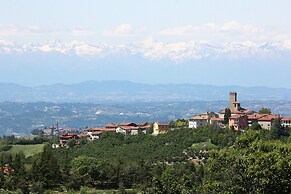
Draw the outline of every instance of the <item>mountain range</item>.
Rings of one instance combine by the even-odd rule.
[[[89,81],[75,84],[63,84],[43,85],[32,87],[28,87],[10,83],[0,83],[0,101],[3,102],[79,102],[88,103],[111,102],[151,102],[174,101],[228,101],[228,95],[230,91],[234,91],[238,92],[239,100],[253,100],[257,101],[272,100],[291,100],[291,89],[283,88],[253,87],[227,86],[221,86],[190,84],[145,84],[126,81]]]
[[[167,43],[155,41],[151,38],[147,38],[146,40],[127,44],[122,44],[112,45],[101,43],[95,45],[77,41],[66,42],[55,40],[42,43],[18,43],[2,39],[0,39],[0,54],[12,54],[35,53],[58,53],[68,55],[75,55],[87,58],[94,57],[103,57],[115,55],[132,55],[141,56],[153,60],[169,59],[174,61],[189,60],[194,60],[206,58],[226,58],[230,59],[243,58],[247,58],[255,56],[268,57],[279,57],[282,55],[291,55],[291,41],[263,42],[246,41],[238,42],[230,42],[216,43],[200,40],[195,40],[187,42],[179,42]]]

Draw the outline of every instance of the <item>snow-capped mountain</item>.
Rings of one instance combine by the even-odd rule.
[[[0,54],[11,54],[16,53],[20,54],[31,53],[50,53],[54,52],[66,55],[74,55],[82,57],[100,57],[116,55],[137,55],[152,60],[160,60],[169,59],[173,61],[194,60],[209,58],[219,58],[236,59],[254,57],[274,57],[282,55],[291,54],[291,41],[275,42],[260,42],[260,43],[252,41],[238,42],[232,42],[214,43],[206,41],[200,41],[178,42],[167,43],[155,41],[150,38],[144,41],[127,44],[112,45],[102,44],[94,45],[76,41],[67,42],[59,41],[52,41],[41,43],[29,43],[21,44],[5,40],[0,38]]]

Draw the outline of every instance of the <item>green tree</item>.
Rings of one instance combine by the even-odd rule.
[[[229,123],[229,119],[231,116],[231,110],[228,108],[225,109],[224,118],[224,124],[228,124]]]
[[[77,144],[77,140],[73,138],[73,139],[68,140],[66,144],[68,147],[72,147],[76,145]]]
[[[52,149],[50,145],[46,145],[43,151],[38,158],[35,158],[32,165],[32,176],[33,180],[37,183],[37,185],[42,185],[43,188],[48,189],[58,187],[60,184],[62,179],[61,177],[61,173],[60,168],[57,157],[54,154]]]
[[[270,131],[270,138],[273,139],[278,139],[283,136],[288,136],[288,132],[287,131],[281,124],[281,119],[279,118],[277,118],[273,120],[272,125]]]
[[[271,110],[269,108],[263,107],[259,110],[260,115],[261,114],[271,114]]]
[[[86,186],[94,185],[94,181],[95,183],[98,179],[100,174],[99,169],[99,162],[96,158],[85,156],[80,156],[72,160],[71,165],[72,172],[74,176],[78,177],[82,180],[82,184]]]
[[[253,122],[250,127],[251,130],[261,130],[262,129],[261,125],[257,122]]]
[[[257,138],[252,138],[251,135],[259,133],[258,131],[249,131],[248,138],[244,138],[242,143],[235,147],[222,149],[222,150],[211,152],[206,168],[207,170],[203,185],[205,193],[291,193],[290,181],[291,171],[290,165],[291,154],[291,144],[285,144],[279,141],[273,142],[260,140]]]

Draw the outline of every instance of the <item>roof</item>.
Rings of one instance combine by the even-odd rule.
[[[148,125],[148,122],[142,122],[137,125],[141,126],[145,126]]]
[[[90,131],[94,132],[95,131],[99,131],[108,130],[108,128],[86,128],[88,129],[84,129],[84,131]]]
[[[216,121],[224,121],[224,119],[222,118],[212,118],[209,120]]]
[[[255,111],[248,109],[240,108],[240,110],[236,111],[231,111],[232,114],[250,114],[255,113]],[[220,114],[224,114],[225,113],[225,109],[223,109],[219,111]]]
[[[200,115],[196,115],[198,116],[194,116],[189,119],[202,120],[206,120],[208,119]]]
[[[237,102],[233,102],[233,104],[240,104],[240,102],[236,101]]]
[[[143,125],[145,126],[141,126],[140,129],[146,129],[151,128],[151,125]]]
[[[122,126],[119,128],[126,130],[138,130],[139,128],[140,127],[128,126]]]
[[[291,118],[282,118],[282,121],[291,121]]]
[[[248,120],[258,120],[260,118],[265,117],[269,114],[265,114],[256,113],[249,115],[248,116]]]
[[[283,118],[278,115],[265,115],[267,116],[258,119],[258,121],[272,121],[274,119],[279,118]]]
[[[170,124],[166,123],[158,123],[158,126],[168,126]]]
[[[118,127],[118,125],[113,123],[105,125],[106,128],[111,128]]]
[[[117,125],[119,126],[131,126],[129,125],[133,126],[137,126],[135,123],[131,122],[122,122]]]
[[[67,134],[59,136],[60,139],[70,139],[78,136],[78,134]]]
[[[116,131],[116,128],[100,128],[99,132],[100,131],[107,132],[105,131],[109,132],[113,132]]]
[[[242,117],[246,117],[246,115],[244,114],[238,114],[231,116],[230,119],[238,119]]]

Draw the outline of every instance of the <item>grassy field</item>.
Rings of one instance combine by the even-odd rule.
[[[13,154],[13,155],[22,151],[25,155],[27,157],[31,156],[38,153],[42,151],[45,144],[38,144],[34,145],[13,145],[9,152]]]

